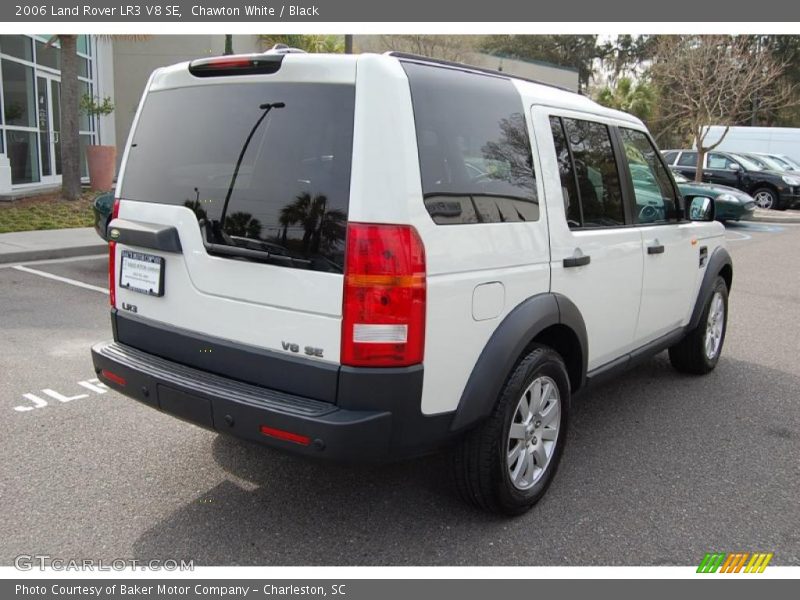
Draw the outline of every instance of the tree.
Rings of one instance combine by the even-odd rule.
[[[343,53],[345,50],[344,36],[315,34],[311,35],[293,34],[287,35],[261,35],[260,38],[265,48],[270,48],[277,44],[282,44],[292,48],[296,48],[311,53]]]
[[[630,113],[645,121],[649,120],[655,106],[656,96],[654,88],[646,80],[641,80],[635,83],[630,77],[621,77],[613,89],[607,86],[600,91],[597,97],[598,103],[608,107]]]
[[[81,190],[79,116],[80,112],[77,46],[78,36],[71,34],[54,35],[47,43],[52,45],[58,40],[61,48],[61,129],[60,133],[62,177],[62,196],[68,200],[75,200],[80,196]],[[137,35],[114,36],[118,39],[139,40],[144,39],[149,36]],[[112,40],[112,36],[100,36]]]
[[[395,51],[409,53],[451,61],[464,61],[470,53],[475,51],[475,36],[441,35],[410,34],[408,35],[384,35],[380,37],[378,52],[387,51]]]
[[[750,39],[740,36],[659,36],[654,55],[654,61],[650,71],[653,81],[660,88],[663,113],[661,117],[687,130],[694,139],[698,151],[696,177],[699,182],[702,178],[702,167],[705,154],[718,146],[723,140],[730,126],[749,119],[756,101],[761,110],[775,110],[791,104],[794,89],[782,81],[786,66],[774,58],[771,53],[753,47]],[[725,126],[722,136],[714,140],[707,139],[709,125]]]
[[[225,34],[224,39],[225,43],[224,44],[224,48],[223,55],[234,55],[233,42],[233,38],[232,34]]]
[[[604,67],[607,72],[609,79],[612,83],[618,81],[620,77],[635,75],[644,71],[648,62],[652,59],[656,40],[656,36],[623,34],[617,36],[603,44],[600,53]]]
[[[482,51],[494,54],[500,54],[513,58],[525,60],[540,60],[577,69],[579,76],[579,90],[586,90],[595,71],[595,60],[604,58],[606,50],[597,44],[597,35],[493,35],[485,37],[480,46]]]
[[[75,200],[80,196],[81,191],[79,116],[79,83],[78,76],[77,35],[58,35],[61,47],[61,128],[60,137],[62,164],[62,194],[66,200]]]

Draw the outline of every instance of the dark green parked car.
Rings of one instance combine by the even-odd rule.
[[[701,183],[690,180],[678,172],[673,170],[673,175],[682,195],[704,195],[713,198],[715,203],[716,221],[735,221],[751,219],[755,208],[755,199],[745,192],[727,186],[709,183]]]
[[[107,241],[107,227],[112,213],[114,201],[114,194],[110,191],[97,196],[92,203],[92,208],[94,215],[94,227],[100,237]]]

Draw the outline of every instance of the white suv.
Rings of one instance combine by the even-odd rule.
[[[514,514],[526,510],[543,495],[555,472],[566,438],[570,398],[590,384],[668,347],[672,363],[681,371],[704,374],[716,366],[724,340],[732,266],[710,198],[682,198],[641,120],[561,89],[467,66],[402,54],[345,56],[265,54],[204,59],[160,69],[152,75],[135,118],[122,165],[110,236],[110,292],[114,341],[93,347],[94,370],[107,385],[152,407],[207,428],[309,456],[361,461],[388,460],[450,447],[460,493],[480,508]]]

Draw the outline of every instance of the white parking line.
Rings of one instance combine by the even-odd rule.
[[[46,278],[72,285],[104,294],[108,293],[107,289],[72,279],[33,269],[20,265],[12,267],[16,270],[40,276]]]
[[[726,239],[729,241],[743,241],[747,240],[752,239],[752,236],[747,234],[736,231],[726,231]],[[741,236],[738,238],[727,237],[732,235]]]

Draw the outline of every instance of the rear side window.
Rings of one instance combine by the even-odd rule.
[[[278,258],[277,264],[334,272],[342,270],[348,205],[353,131],[354,85],[276,82],[206,85],[152,92],[146,98],[130,149],[120,196],[124,199],[185,206],[194,211],[202,226],[205,241],[244,250],[257,260],[260,255]]]
[[[560,118],[572,160],[577,191],[580,199],[580,220],[574,218],[576,213],[567,213],[571,227],[610,227],[624,225],[625,219],[621,185],[619,174],[608,127],[603,123],[567,118]]]
[[[535,221],[539,220],[539,209],[531,147],[521,99],[512,82],[504,78],[405,62],[403,66],[410,81],[425,206],[435,223],[443,225]]]
[[[697,152],[683,152],[680,157],[677,164],[678,166],[691,167],[696,167],[697,159]]]

